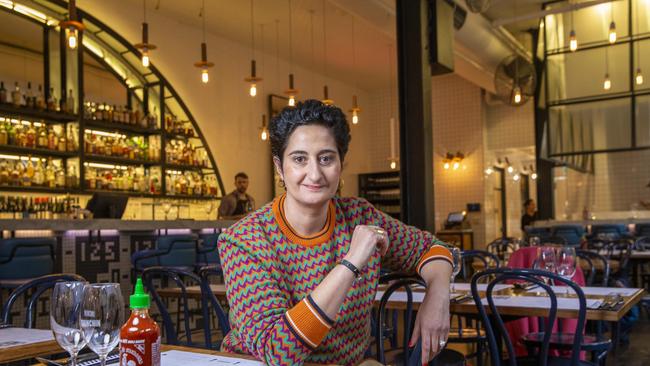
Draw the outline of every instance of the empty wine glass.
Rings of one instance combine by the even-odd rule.
[[[461,269],[462,265],[462,258],[460,249],[456,247],[451,247],[450,250],[452,258],[453,266],[453,271],[450,279],[451,287],[451,292],[453,293],[455,292],[454,283],[455,277],[457,276]]]
[[[82,301],[85,282],[59,282],[55,286],[52,292],[50,315],[50,324],[56,340],[60,346],[70,354],[70,366],[76,366],[77,356],[80,350],[87,346],[81,329],[80,318],[82,311],[81,303]]]
[[[213,202],[209,202],[204,206],[206,214],[208,219],[210,219],[210,215],[214,208]]]
[[[168,215],[171,210],[172,207],[170,202],[164,202],[162,206],[163,206],[163,211],[165,215],[165,220],[169,219],[168,218]]]
[[[115,283],[106,283],[104,284],[90,284],[85,286],[83,293],[81,324],[83,335],[88,344],[89,348],[98,355],[102,366],[105,366],[107,356],[116,346],[119,340],[120,329],[124,321],[124,302],[119,284]]]
[[[576,272],[577,268],[577,260],[575,248],[571,247],[562,247],[558,249],[556,271],[557,274],[565,279],[570,281],[573,277]],[[566,293],[569,294],[569,287],[568,285]]]
[[[550,272],[555,272],[556,268],[556,257],[554,248],[545,246],[538,249],[538,255],[534,263],[534,268]],[[548,278],[543,276],[543,281],[548,284]]]

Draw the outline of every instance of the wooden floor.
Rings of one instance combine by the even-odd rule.
[[[606,365],[627,366],[645,366],[650,365],[650,349],[648,339],[650,336],[650,321],[644,311],[641,312],[641,317],[638,324],[636,324],[630,335],[630,342],[629,346],[621,351],[620,353],[615,359],[610,356]]]

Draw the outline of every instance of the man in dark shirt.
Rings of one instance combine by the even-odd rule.
[[[241,172],[235,176],[235,184],[236,188],[234,191],[222,198],[221,204],[219,208],[219,219],[228,219],[237,220],[244,217],[249,213],[255,209],[255,202],[252,196],[246,193],[249,183],[248,177],[245,173]]]
[[[537,216],[535,200],[531,199],[527,199],[524,204],[524,209],[525,211],[521,219],[521,230],[525,232],[525,227],[530,226],[537,220]]]

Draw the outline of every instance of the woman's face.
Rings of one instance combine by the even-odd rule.
[[[329,129],[323,126],[314,124],[297,127],[290,136],[283,157],[282,164],[278,159],[274,159],[277,171],[284,181],[286,186],[287,195],[299,203],[311,206],[321,205],[330,200],[336,193],[341,172],[341,161],[333,134]]]

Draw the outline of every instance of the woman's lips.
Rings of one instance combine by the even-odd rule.
[[[318,185],[309,185],[305,184],[303,185],[307,190],[314,191],[320,191],[323,187],[324,186]]]

